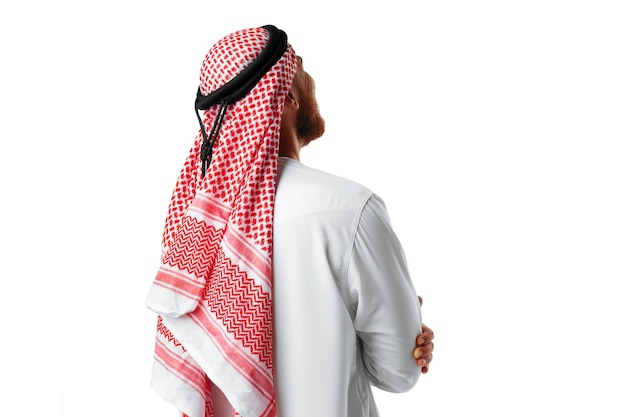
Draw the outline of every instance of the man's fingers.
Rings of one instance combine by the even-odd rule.
[[[424,357],[431,356],[434,349],[434,345],[432,342],[428,344],[423,346],[416,347],[413,352],[413,354],[414,358],[419,359]]]
[[[416,361],[417,365],[421,367],[428,367],[429,365],[432,360],[432,354],[418,359],[416,359]]]
[[[422,333],[416,337],[416,346],[413,351],[413,355],[416,361],[416,364],[421,367],[421,373],[426,374],[429,370],[429,365],[432,360],[432,355],[434,348],[434,344],[432,341],[434,338],[434,332],[429,327],[422,323]],[[420,303],[422,301],[420,296]]]
[[[433,340],[434,336],[433,332],[429,327],[424,324],[422,324],[422,332],[416,339],[416,345],[421,346],[425,345],[429,343]]]

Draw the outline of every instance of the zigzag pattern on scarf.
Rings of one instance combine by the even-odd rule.
[[[218,229],[213,226],[193,217],[186,216],[182,219],[182,223],[177,233],[174,243],[164,256],[163,263],[177,268],[182,271],[187,271],[199,279],[205,279],[212,267],[223,236],[223,229]]]
[[[203,417],[214,417],[215,415],[214,410],[212,406],[212,404],[210,401],[206,403],[205,410],[205,416]],[[182,413],[181,417],[189,417],[187,414],[183,413]],[[238,413],[234,412],[232,417],[236,416],[240,416]]]
[[[209,309],[223,324],[230,333],[262,361],[270,371],[273,367],[272,348],[272,304],[270,295],[243,271],[220,251],[216,263],[215,269],[212,273],[205,291],[205,297]]]
[[[164,325],[162,317],[159,314],[157,322],[157,332],[165,338],[172,344],[177,347],[181,348],[184,353],[186,350],[182,344],[176,339],[168,328]]]

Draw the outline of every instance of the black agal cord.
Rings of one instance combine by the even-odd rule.
[[[226,84],[206,96],[202,94],[199,86],[195,103],[195,110],[201,129],[203,140],[201,151],[202,169],[202,177],[203,179],[212,159],[212,148],[217,138],[228,107],[247,95],[266,73],[280,58],[284,53],[288,45],[286,33],[272,25],[263,26],[269,33],[269,39],[266,45],[257,58]],[[220,105],[217,116],[208,137],[198,110],[206,110],[214,105]]]

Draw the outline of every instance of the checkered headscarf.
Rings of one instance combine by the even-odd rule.
[[[162,262],[147,298],[147,306],[159,314],[152,387],[189,417],[212,417],[211,384],[218,386],[241,416],[275,416],[272,369],[272,272],[271,268],[273,215],[280,127],[284,102],[296,70],[296,54],[288,44],[286,51],[243,98],[227,106],[216,105],[204,110],[203,127],[207,131],[198,133],[174,189],[164,229]],[[266,27],[239,30],[218,41],[208,52],[201,68],[200,94],[206,96],[224,86],[255,60],[269,41],[270,33]],[[216,126],[217,133],[206,175],[202,173],[202,146],[207,132]]]

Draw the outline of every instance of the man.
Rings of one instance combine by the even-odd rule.
[[[201,128],[175,187],[164,232],[162,262],[148,297],[147,306],[159,314],[151,387],[188,417],[202,417],[238,414],[245,416],[319,417],[378,416],[370,384],[395,393],[410,390],[432,360],[432,331],[421,324],[420,302],[411,283],[402,249],[391,228],[383,202],[373,193],[359,184],[305,167],[298,162],[300,149],[324,133],[324,122],[317,109],[314,82],[287,41],[285,33],[272,26],[235,31],[214,45],[203,62],[196,107]]]

